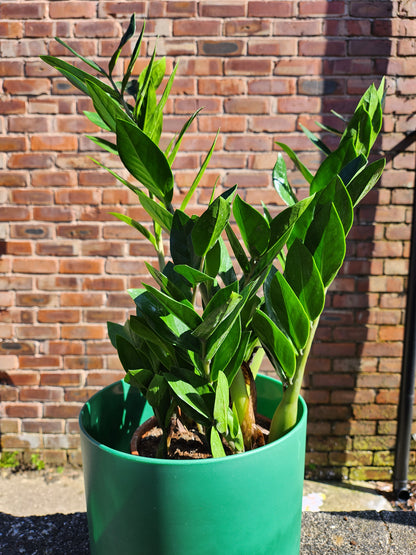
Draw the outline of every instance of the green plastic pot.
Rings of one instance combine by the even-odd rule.
[[[104,389],[92,397],[83,407],[80,414],[81,439],[91,554],[194,555],[299,555],[307,411],[305,401],[300,398],[298,423],[287,435],[268,445],[249,452],[224,458],[187,461],[153,459],[130,455],[129,450],[130,438],[137,426],[153,414],[151,409],[136,389],[121,381]],[[258,396],[258,412],[271,418],[283,388],[278,380],[259,375],[256,381]]]

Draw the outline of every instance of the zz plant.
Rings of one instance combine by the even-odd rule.
[[[174,179],[172,168],[184,135],[199,112],[193,114],[164,150],[160,145],[163,123],[163,110],[171,89],[177,66],[167,80],[162,92],[157,94],[165,74],[165,58],[157,60],[155,50],[146,68],[134,79],[133,74],[143,38],[143,26],[121,81],[116,81],[112,74],[123,47],[135,35],[134,15],[106,69],[78,54],[61,40],[56,39],[91,69],[92,74],[57,57],[42,56],[43,60],[59,71],[76,87],[91,98],[95,111],[84,114],[104,132],[89,138],[103,149],[118,156],[132,178],[127,179],[102,164],[96,162],[137,195],[138,201],[151,219],[152,227],[117,212],[114,216],[133,227],[152,244],[158,264],[146,264],[155,285],[143,284],[143,288],[129,290],[137,311],[124,325],[108,323],[109,336],[126,372],[125,381],[139,389],[152,407],[163,434],[158,453],[159,457],[167,457],[173,420],[185,427],[194,424],[205,433],[212,455],[216,457],[242,452],[265,443],[264,436],[256,421],[254,380],[265,352],[283,384],[283,397],[273,417],[268,441],[273,441],[288,432],[296,424],[298,399],[305,367],[328,289],[344,261],[347,235],[353,223],[353,208],[379,180],[385,163],[382,159],[367,163],[371,149],[381,128],[384,81],[377,90],[373,84],[363,95],[350,121],[342,120],[345,130],[323,129],[338,136],[338,147],[332,151],[309,131],[304,131],[322,152],[323,160],[315,174],[311,173],[287,145],[278,143],[309,184],[309,197],[299,201],[288,181],[284,158],[279,154],[273,173],[273,186],[288,207],[273,217],[265,205],[262,214],[237,194],[237,185],[217,195],[214,185],[210,202],[199,216],[186,211],[214,150],[215,139],[180,206],[173,205]]]

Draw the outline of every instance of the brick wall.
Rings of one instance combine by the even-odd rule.
[[[131,194],[90,161],[91,154],[114,168],[120,164],[108,154],[98,153],[84,134],[96,131],[83,115],[90,102],[38,59],[39,54],[67,55],[63,48],[50,37],[57,35],[88,57],[101,61],[108,58],[116,46],[132,12],[147,20],[144,51],[151,52],[158,34],[158,53],[167,55],[169,72],[179,57],[180,65],[166,119],[166,140],[179,129],[188,114],[203,105],[204,110],[185,141],[176,163],[176,179],[181,195],[187,189],[219,126],[222,132],[197,200],[204,205],[216,177],[224,187],[238,183],[245,199],[258,206],[263,199],[273,214],[280,208],[270,182],[277,151],[275,140],[286,141],[312,170],[319,163],[319,155],[299,131],[300,123],[317,132],[316,120],[334,124],[331,108],[347,116],[368,84],[387,74],[388,92],[383,136],[378,146],[392,157],[381,183],[357,211],[357,225],[351,233],[345,267],[332,287],[304,384],[310,412],[307,463],[308,472],[314,476],[387,479],[391,476],[401,361],[406,282],[415,163],[414,144],[398,154],[395,147],[416,125],[416,11],[414,1],[288,1],[187,2],[98,1],[7,1],[0,4],[0,200],[0,311],[1,449],[41,452],[48,463],[80,462],[77,416],[82,403],[102,386],[122,377],[118,360],[106,336],[106,320],[123,322],[133,306],[125,290],[146,279],[144,262],[154,256],[140,236],[108,214],[114,210],[139,219],[144,217]],[[305,184],[295,172],[290,179],[302,196]],[[414,450],[411,459],[413,478],[416,474]]]

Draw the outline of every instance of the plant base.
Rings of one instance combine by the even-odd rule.
[[[103,555],[113,553],[160,555],[220,555],[263,554],[299,555],[307,410],[304,401],[300,400],[298,424],[288,434],[277,441],[249,452],[220,459],[192,460],[171,460],[151,459],[130,454],[130,439],[136,427],[153,415],[151,409],[137,391],[121,381],[105,388],[84,405],[80,415],[81,438],[91,553]],[[260,376],[256,380],[258,395],[258,411],[271,418],[281,393],[281,384],[272,378]]]

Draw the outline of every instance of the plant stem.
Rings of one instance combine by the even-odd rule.
[[[295,426],[297,420],[298,406],[298,401],[302,384],[305,369],[315,333],[319,323],[319,316],[312,324],[309,336],[306,344],[302,353],[298,358],[295,372],[293,380],[283,392],[283,396],[273,416],[270,430],[269,443],[283,436]]]

